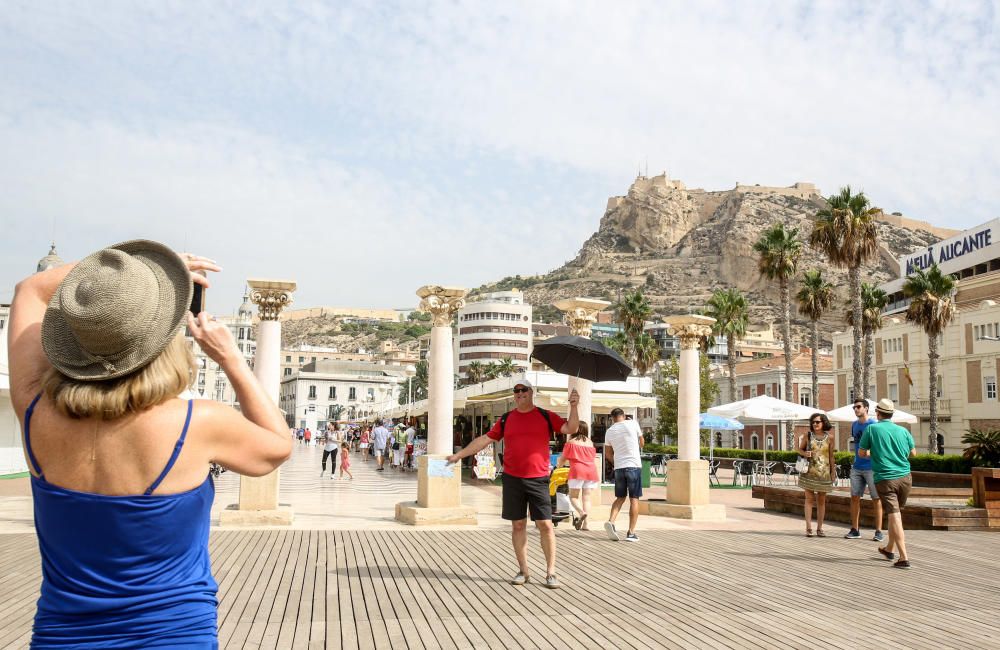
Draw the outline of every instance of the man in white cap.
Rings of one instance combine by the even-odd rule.
[[[888,541],[885,547],[879,547],[877,551],[890,560],[895,559],[894,549],[898,550],[899,558],[893,565],[898,568],[910,568],[901,514],[912,486],[909,458],[916,455],[914,439],[908,430],[890,421],[894,411],[893,401],[884,398],[879,401],[876,407],[877,422],[866,427],[859,445],[859,455],[863,458],[871,458],[877,494],[888,517]]]
[[[539,531],[547,570],[545,586],[554,589],[560,587],[555,572],[556,548],[548,483],[551,466],[549,441],[552,434],[569,435],[576,433],[579,428],[578,404],[579,396],[575,389],[569,393],[569,415],[567,420],[554,413],[536,407],[533,403],[533,385],[526,379],[518,379],[513,388],[515,409],[505,414],[497,421],[486,435],[475,438],[469,445],[447,458],[449,463],[456,463],[462,458],[474,455],[496,441],[504,440],[503,495],[502,518],[512,522],[512,541],[519,569],[511,584],[519,586],[529,582],[530,576],[527,561],[527,517],[529,513]]]

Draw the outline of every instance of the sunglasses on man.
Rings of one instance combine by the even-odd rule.
[[[513,391],[514,394],[518,394],[524,392],[529,392],[532,390],[529,388],[514,388]]]

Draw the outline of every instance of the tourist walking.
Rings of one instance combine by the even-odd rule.
[[[349,476],[352,481],[353,479],[353,475],[350,471],[350,463],[349,448],[347,443],[343,443],[341,452],[340,471],[340,478],[342,481],[345,471]]]
[[[395,428],[393,444],[392,445],[393,466],[398,469],[403,469],[403,461],[406,451],[406,430],[402,422]]]
[[[359,445],[362,455],[363,462],[367,462],[369,455],[368,450],[370,443],[370,435],[368,427],[363,427],[359,439]]]
[[[574,527],[578,530],[589,530],[587,523],[592,493],[599,485],[598,476],[595,464],[596,450],[589,436],[589,428],[586,423],[581,422],[577,433],[572,435],[565,445],[558,464],[561,466],[568,463],[569,467],[568,487],[571,505],[575,512],[573,520]]]
[[[558,589],[559,583],[555,572],[556,554],[556,543],[552,521],[551,499],[548,490],[550,467],[549,441],[552,434],[567,435],[576,433],[579,426],[578,407],[579,395],[575,389],[570,392],[568,420],[533,405],[533,386],[527,379],[520,379],[513,387],[515,409],[503,415],[484,436],[477,437],[468,445],[448,457],[448,463],[455,463],[466,457],[474,455],[496,441],[504,440],[504,471],[502,479],[502,518],[511,521],[513,545],[519,571],[511,581],[513,585],[524,585],[531,579],[527,559],[527,517],[529,513],[539,532],[546,563],[545,587]]]
[[[219,271],[219,267],[205,257],[179,256],[162,244],[141,239],[110,246],[79,261],[32,275],[17,284],[9,320],[9,365],[10,399],[21,420],[25,455],[29,468],[42,579],[31,638],[31,647],[217,648],[217,584],[211,573],[208,546],[211,509],[215,492],[210,470],[212,461],[243,475],[262,476],[274,470],[289,456],[292,447],[284,417],[250,371],[227,326],[202,311],[196,318],[189,315],[193,283],[208,287],[207,278],[191,271]],[[198,373],[194,358],[181,330],[185,324],[204,353],[224,371],[241,406],[240,411],[210,400],[177,399]]]
[[[644,445],[641,429],[636,421],[626,418],[622,408],[614,408],[610,414],[614,423],[606,431],[604,449],[608,460],[613,462],[615,481],[615,500],[612,505],[608,521],[604,525],[608,538],[619,542],[621,538],[614,523],[627,497],[629,500],[629,527],[625,537],[627,542],[638,542],[639,538],[635,531],[639,514],[639,499],[642,495],[640,448]]]
[[[882,505],[878,497],[870,458],[861,457],[859,453],[861,438],[868,425],[877,422],[874,418],[869,417],[867,400],[859,398],[854,401],[853,408],[857,418],[852,424],[852,438],[854,453],[854,461],[850,470],[851,490],[851,501],[850,505],[851,519],[851,529],[844,537],[848,539],[857,539],[861,537],[860,528],[860,521],[861,499],[864,495],[866,488],[873,503],[875,522],[875,529],[873,541],[880,542],[885,539],[881,528],[883,518]]]
[[[306,446],[310,446],[311,445],[312,437],[312,433],[310,429],[306,428],[304,435],[304,442]]]
[[[813,537],[812,519],[813,503],[816,502],[816,536],[825,537],[823,526],[825,518],[826,496],[833,488],[836,469],[834,437],[828,433],[833,428],[826,415],[821,413],[814,413],[810,418],[810,432],[800,435],[797,454],[809,460],[809,469],[804,473],[800,474],[798,484],[803,489],[805,497],[804,510],[807,537]]]
[[[378,466],[376,471],[384,471],[385,452],[390,433],[386,425],[391,423],[387,421],[379,423],[372,432],[372,445]]]
[[[337,453],[341,446],[341,439],[340,432],[333,429],[328,428],[326,433],[321,464],[321,478],[326,469],[327,458],[330,458],[330,478],[332,479],[336,473]]]
[[[413,469],[413,461],[414,443],[416,435],[416,431],[411,421],[404,432],[406,445],[405,447],[404,466],[408,469]]]
[[[878,549],[881,554],[890,560],[895,559],[894,551],[898,550],[900,559],[893,564],[898,568],[910,568],[901,514],[901,510],[905,505],[912,486],[912,481],[909,458],[916,455],[914,439],[906,429],[890,421],[894,411],[894,403],[888,399],[881,399],[876,406],[877,422],[868,426],[862,437],[860,445],[860,456],[871,458],[877,492],[888,518],[888,540],[886,546]]]

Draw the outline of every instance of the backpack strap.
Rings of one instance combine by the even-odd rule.
[[[510,410],[501,416],[500,427],[500,431],[502,437],[504,434],[506,422],[510,414]]]
[[[555,432],[549,412],[541,407],[535,407],[544,417],[548,425],[550,436],[555,434]],[[504,433],[506,422],[511,412],[510,410],[501,416],[500,425],[500,431],[502,437]]]

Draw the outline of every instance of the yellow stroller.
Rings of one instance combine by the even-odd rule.
[[[549,490],[550,496],[552,503],[552,518],[553,526],[558,526],[558,524],[572,516],[572,510],[568,493],[569,467],[555,468],[550,475]]]

